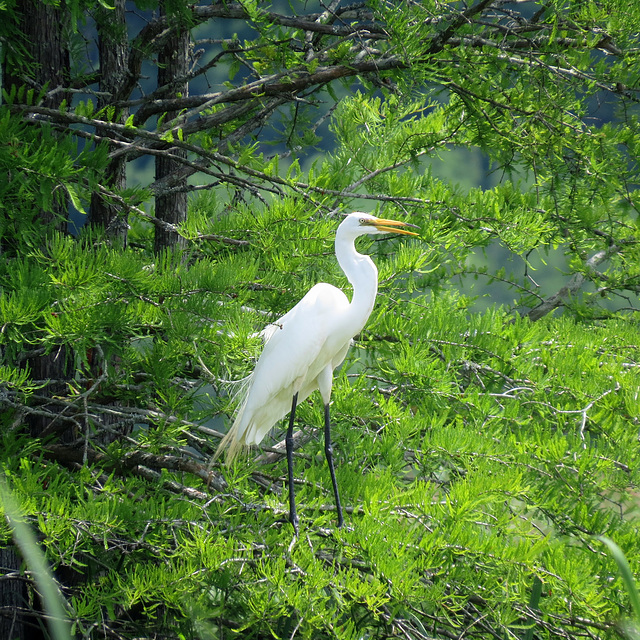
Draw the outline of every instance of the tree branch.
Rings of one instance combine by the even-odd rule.
[[[584,272],[575,273],[571,278],[567,285],[561,288],[558,292],[547,298],[540,304],[522,315],[526,315],[531,321],[536,321],[554,310],[565,303],[565,301],[575,295],[582,287],[591,275],[595,275],[595,267],[603,262],[622,249],[616,245],[611,245],[609,248],[599,251],[586,261]]]
[[[198,477],[219,492],[227,488],[227,484],[223,477],[209,471],[206,465],[184,458],[172,455],[158,455],[138,450],[125,454],[121,459],[115,459],[111,456],[99,452],[90,448],[87,452],[87,460],[92,464],[98,464],[105,469],[118,471],[122,468],[132,469],[140,465],[155,468],[189,473]],[[83,464],[83,449],[76,447],[53,444],[44,449],[45,455],[63,463],[74,463]]]

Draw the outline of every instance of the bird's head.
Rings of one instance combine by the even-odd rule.
[[[407,230],[407,228],[419,229],[416,225],[411,224],[404,222],[380,218],[374,216],[370,214],[361,212],[355,212],[348,215],[340,225],[340,229],[351,233],[355,236],[367,234],[374,234],[389,233],[415,236],[419,236],[415,232]]]

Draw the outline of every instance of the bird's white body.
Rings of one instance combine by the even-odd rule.
[[[335,335],[336,320],[349,310],[349,301],[342,291],[326,283],[321,283],[314,286],[294,308],[273,324],[268,326],[263,333],[267,340],[251,378],[247,394],[237,413],[232,429],[243,435],[243,441],[237,444],[251,445],[260,443],[276,422],[284,418],[291,408],[292,397],[298,392],[298,403],[307,398],[313,391],[319,388],[325,401],[329,400],[332,372],[345,358],[353,335]],[[286,359],[276,357],[281,353],[286,354]]]
[[[336,232],[335,251],[339,264],[354,288],[351,303],[341,290],[327,283],[316,284],[292,309],[261,332],[265,345],[253,372],[246,380],[240,396],[240,403],[233,425],[221,442],[217,455],[228,446],[227,461],[231,460],[242,446],[260,443],[275,424],[290,412],[294,395],[300,403],[318,388],[326,407],[330,400],[333,371],[345,358],[353,338],[362,330],[372,311],[376,297],[378,284],[376,267],[370,258],[357,252],[353,243],[359,235],[392,232],[414,234],[394,228],[381,228],[375,224],[384,222],[399,226],[407,225],[381,220],[364,213],[353,213],[346,217]]]

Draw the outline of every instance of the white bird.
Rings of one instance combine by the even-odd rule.
[[[240,401],[233,425],[221,441],[214,460],[227,448],[226,463],[230,463],[241,447],[260,443],[275,424],[290,412],[286,443],[290,513],[290,520],[297,536],[298,524],[293,483],[293,429],[296,406],[318,388],[325,408],[325,452],[333,486],[339,528],[344,524],[333,460],[329,409],[334,369],[342,363],[353,339],[364,327],[372,311],[377,294],[378,280],[377,268],[369,256],[357,253],[354,242],[358,236],[388,233],[418,236],[405,228],[417,226],[406,223],[378,218],[366,213],[356,212],[347,216],[337,229],[335,240],[335,253],[339,264],[353,287],[351,303],[341,289],[326,283],[318,283],[288,312],[261,332],[265,344],[254,370],[246,380],[239,394]]]

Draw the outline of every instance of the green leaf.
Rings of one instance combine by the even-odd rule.
[[[65,181],[64,186],[70,198],[72,204],[77,211],[85,215],[87,214],[82,204],[78,194],[75,185]]]

